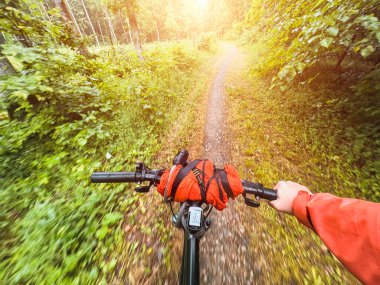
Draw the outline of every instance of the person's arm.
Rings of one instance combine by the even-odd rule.
[[[342,198],[325,193],[312,194],[307,188],[297,183],[280,181],[274,188],[278,191],[278,200],[270,202],[270,205],[279,211],[294,215],[303,224],[315,231],[334,255],[338,258],[347,269],[362,282],[366,284],[380,284],[380,204],[361,200]]]

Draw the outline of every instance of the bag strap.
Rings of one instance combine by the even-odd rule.
[[[215,175],[214,174],[215,178],[215,182],[216,181],[219,193],[219,197],[222,202],[223,200],[223,190],[220,185],[220,175],[218,175],[218,172],[216,168],[214,169]]]
[[[233,197],[233,192],[228,181],[227,174],[225,170],[223,169],[217,169],[217,171],[221,179],[221,183],[223,188],[226,193],[228,198]]]
[[[195,160],[191,162],[185,167],[182,167],[179,171],[177,175],[174,180],[171,191],[171,197],[174,199],[178,187],[182,181],[188,174],[200,161],[201,160]]]
[[[196,178],[198,182],[199,188],[200,186],[200,191],[202,199],[202,202],[204,202],[206,201],[206,197],[205,188],[203,181],[200,174],[201,174],[199,169],[195,167],[195,168],[192,169],[192,171]]]
[[[203,161],[202,168],[202,182],[204,186],[205,184],[205,165],[207,160],[208,162],[208,159],[204,159]]]
[[[165,187],[164,194],[164,199],[165,203],[169,203],[173,201],[172,200],[170,196],[169,198],[167,194],[168,190],[168,186],[169,186],[167,182]],[[172,180],[171,179],[171,175],[172,176],[175,170],[176,166],[177,165],[173,165],[169,173],[169,176],[168,181]]]

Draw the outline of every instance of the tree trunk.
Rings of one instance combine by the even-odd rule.
[[[109,16],[108,12],[106,8],[104,8],[108,24],[111,36],[112,45],[113,44],[118,44],[117,38],[115,33],[114,32],[113,26]]]
[[[53,0],[53,1],[55,5],[61,12],[61,14],[66,23],[70,33],[70,37],[72,37],[72,34],[78,37],[83,38],[83,35],[77,22],[74,15],[71,10],[69,4],[66,0]],[[88,49],[81,42],[79,49],[80,54],[87,56],[89,55]]]
[[[140,60],[143,60],[142,53],[142,47],[141,43],[140,36],[136,14],[136,5],[137,4],[132,1],[127,1],[127,15],[129,22],[131,30],[132,37],[133,43]]]
[[[339,73],[339,77],[341,77],[342,73],[341,65],[343,61],[348,54],[351,47],[351,43],[352,45],[356,38],[356,34],[355,33],[351,40],[351,42],[345,49],[341,55],[340,56],[338,51],[337,56],[338,54],[337,58],[336,69],[337,69]]]
[[[9,75],[16,74],[16,70],[6,57],[4,56],[3,51],[1,45],[5,43],[5,39],[3,34],[0,31],[0,78],[4,76]],[[9,120],[13,120],[13,118],[15,111],[19,106],[18,104],[14,103],[9,103],[8,101],[9,105],[7,107],[7,112]],[[7,95],[10,92],[6,90],[4,93],[0,93],[0,97],[2,97],[6,100],[3,101],[7,101]]]
[[[123,23],[122,19],[120,17],[120,20],[123,32],[123,36],[126,38],[127,42],[128,44],[129,42],[128,36]]]
[[[49,20],[51,22],[52,22],[51,18],[46,9],[43,3],[39,2],[40,6],[40,8],[41,6],[45,14]]]
[[[3,34],[0,31],[0,76],[13,74],[16,73],[16,72],[13,66],[5,56],[3,55],[1,45],[5,43],[5,39]],[[1,97],[1,93],[0,95]]]
[[[103,33],[99,19],[98,14],[96,14],[97,21],[99,30],[102,38],[102,42],[104,43],[105,41]]]
[[[129,30],[130,43],[133,44],[132,34],[130,25],[129,20],[127,17],[128,32]]]
[[[157,40],[160,41],[160,35],[157,21],[156,19],[156,26]]]
[[[46,12],[45,14],[41,6],[43,4],[40,2],[36,2],[38,1],[34,0],[34,4],[37,6],[40,13],[42,17],[45,21],[49,20],[49,18],[46,18]]]
[[[88,13],[85,5],[84,0],[81,0],[81,3],[83,7],[87,18],[90,25],[96,41],[97,46],[100,47],[100,46],[96,32],[91,21],[90,17]]]

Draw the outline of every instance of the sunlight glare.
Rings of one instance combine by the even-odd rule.
[[[207,1],[209,0],[198,0],[199,7],[200,5],[202,8],[206,8],[207,4]]]

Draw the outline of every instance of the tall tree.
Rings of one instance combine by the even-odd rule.
[[[16,73],[14,68],[7,58],[7,57],[4,56],[2,46],[5,42],[5,38],[3,34],[0,31],[0,76]]]
[[[101,26],[99,18],[98,13],[96,13],[96,17],[98,25],[98,28],[100,32],[100,34],[102,38],[102,41],[104,44],[105,40]]]
[[[130,25],[133,43],[138,55],[140,59],[143,59],[142,54],[142,46],[140,38],[140,33],[136,15],[138,10],[137,1],[135,0],[126,0],[127,16],[129,21],[129,25]]]
[[[113,25],[110,18],[107,8],[105,7],[104,9],[108,25],[110,31],[111,39],[112,44],[116,44],[118,43],[116,35],[114,31]]]
[[[74,15],[71,10],[71,9],[67,0],[53,0],[54,5],[59,9],[64,20],[70,32],[70,37],[73,38],[73,35],[77,37],[83,38],[83,35]],[[79,52],[83,55],[88,56],[89,52],[87,48],[85,47],[83,43],[80,45]]]
[[[84,0],[81,0],[81,3],[85,12],[87,18],[89,23],[94,36],[96,41],[97,46],[100,47],[100,45],[98,39],[97,34],[95,30],[90,17],[87,10],[86,6],[84,2]]]
[[[8,75],[12,75],[16,73],[16,71],[14,67],[3,53],[3,50],[2,45],[5,44],[5,38],[1,31],[0,34],[0,77]],[[15,111],[19,108],[19,104],[15,103],[10,103],[7,107],[8,118],[11,120],[14,118]],[[8,96],[6,95],[10,92],[6,90],[5,92],[0,92],[0,97],[6,98],[5,99],[4,101],[8,101]]]
[[[123,37],[127,39],[126,40],[127,44],[129,42],[133,43],[132,42],[131,38],[130,38],[125,29],[123,22],[123,21],[120,17],[120,21],[123,33]]]
[[[169,2],[167,8],[167,15],[165,21],[165,29],[166,33],[169,38],[174,38],[178,39],[180,28],[178,22],[178,11],[172,2]]]
[[[140,29],[146,36],[152,40],[161,41],[161,26],[162,20],[166,18],[165,12],[166,12],[166,0],[155,1],[153,0],[139,0],[139,15]]]
[[[130,43],[133,44],[133,41],[131,29],[128,17],[127,19],[128,31],[130,39]]]

